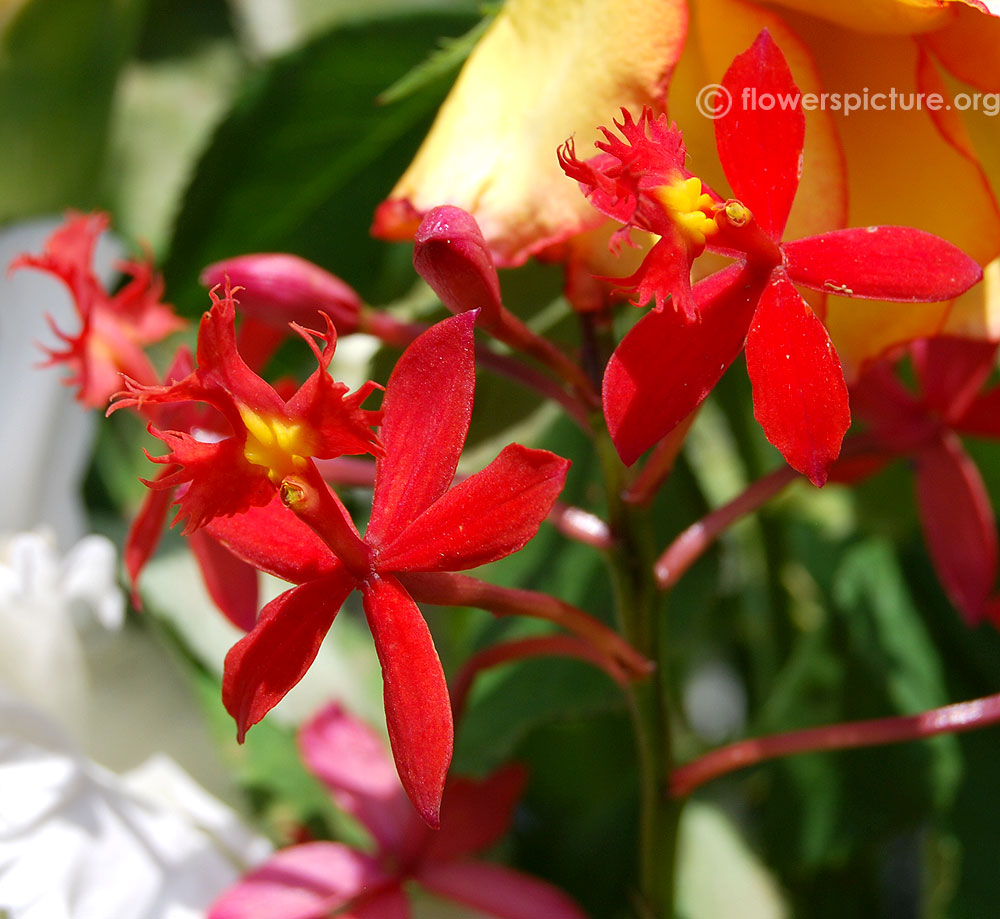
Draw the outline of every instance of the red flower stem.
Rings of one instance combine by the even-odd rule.
[[[606,522],[595,514],[577,507],[556,502],[548,516],[548,521],[567,537],[601,550],[607,550],[612,544],[612,537]],[[375,464],[370,460],[344,456],[333,459],[315,461],[325,479],[335,484],[353,487],[374,487]],[[455,478],[456,484],[467,477],[459,473]]]
[[[678,455],[689,430],[699,410],[695,409],[692,413],[656,444],[639,474],[626,489],[622,497],[627,504],[647,505],[654,497],[660,486],[672,471]]]
[[[635,679],[647,678],[654,665],[611,628],[579,608],[546,594],[528,590],[503,587],[459,573],[408,572],[396,575],[416,600],[439,605],[470,606],[485,610],[496,616],[523,615],[552,622],[586,641],[615,666]]]
[[[713,542],[730,526],[744,516],[759,508],[800,476],[790,466],[784,466],[756,480],[733,500],[711,512],[679,534],[656,561],[654,570],[658,586],[664,590],[672,587]]]
[[[371,552],[355,529],[349,513],[327,484],[314,464],[310,462],[300,475],[288,475],[281,483],[280,493],[283,503],[314,531],[342,562],[350,573],[360,580],[366,580],[372,573]]]
[[[954,704],[912,715],[844,723],[742,741],[717,749],[690,763],[674,770],[671,777],[670,792],[675,798],[688,795],[697,787],[724,774],[771,759],[809,752],[857,748],[904,742],[932,737],[940,734],[965,732],[1000,723],[1000,693],[981,698]]]
[[[589,406],[575,395],[567,391],[550,377],[519,360],[500,354],[478,343],[476,349],[477,364],[498,374],[521,384],[562,406],[569,416],[583,428],[587,427]],[[365,306],[360,314],[358,331],[373,335],[390,346],[404,348],[429,327],[425,324],[404,322],[386,313]],[[553,350],[551,345],[525,328],[526,332]],[[562,353],[557,351],[566,362],[575,367]]]
[[[547,339],[535,333],[521,320],[501,306],[499,321],[493,324],[490,330],[497,338],[514,348],[533,357],[573,387],[585,403],[595,407],[600,405],[600,397],[582,367],[571,359]]]
[[[533,657],[557,655],[579,659],[599,667],[621,686],[626,686],[630,678],[628,674],[585,641],[570,635],[548,635],[531,637],[503,642],[481,650],[467,659],[455,678],[451,686],[454,720],[458,721],[465,709],[469,693],[476,678],[482,671],[504,664]]]

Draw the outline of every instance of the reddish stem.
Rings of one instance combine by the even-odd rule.
[[[672,772],[669,792],[676,797],[686,796],[699,786],[724,774],[771,759],[807,752],[857,748],[903,742],[932,737],[939,734],[964,732],[989,726],[1000,722],[1000,694],[937,708],[915,715],[884,718],[838,724],[743,741],[715,750]]]
[[[730,526],[742,517],[757,509],[781,491],[800,475],[789,466],[783,466],[755,481],[733,500],[711,512],[678,535],[657,560],[654,570],[658,585],[663,589],[671,588],[709,546]]]
[[[531,637],[503,642],[484,649],[468,658],[455,678],[451,687],[454,721],[458,721],[465,707],[471,687],[479,673],[496,666],[533,657],[554,655],[576,658],[592,664],[604,670],[615,682],[624,687],[628,684],[630,677],[617,663],[598,651],[586,641],[570,635],[548,635]]]

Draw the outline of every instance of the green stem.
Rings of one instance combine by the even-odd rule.
[[[667,644],[662,594],[657,588],[653,572],[655,560],[654,542],[648,509],[625,503],[625,471],[599,414],[592,421],[607,494],[610,527],[615,540],[607,555],[612,572],[622,632],[635,649],[658,665],[651,678],[633,684],[630,694],[630,707],[636,735],[640,789],[639,916],[643,919],[670,919],[674,915],[677,830],[682,802],[667,795],[672,763],[670,736],[670,711],[666,648]]]

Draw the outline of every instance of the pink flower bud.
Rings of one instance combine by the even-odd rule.
[[[414,267],[433,289],[447,308],[456,314],[479,308],[481,325],[488,328],[499,320],[501,307],[499,282],[490,252],[478,225],[473,217],[462,209],[451,206],[440,206],[428,212],[415,235]]]
[[[233,288],[243,288],[237,295],[240,314],[284,330],[290,321],[311,328],[316,327],[318,310],[330,315],[339,336],[356,331],[362,302],[359,296],[348,284],[319,266],[295,255],[276,253],[263,253],[236,257],[212,264],[203,271],[200,281],[209,287],[224,283],[227,277]]]

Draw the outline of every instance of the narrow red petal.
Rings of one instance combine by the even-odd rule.
[[[319,578],[336,570],[339,562],[323,541],[275,496],[267,505],[249,508],[245,513],[231,517],[217,517],[206,524],[205,531],[227,548],[237,557],[258,569],[290,582],[301,583]]]
[[[1000,438],[1000,386],[995,386],[974,399],[972,403],[954,423],[954,427],[962,433],[989,438]]]
[[[760,226],[774,239],[781,239],[797,188],[802,166],[805,120],[801,110],[800,93],[784,57],[768,31],[764,29],[749,50],[735,58],[722,81],[728,95],[721,98],[731,102],[728,112],[715,120],[715,130],[719,159],[736,197],[750,209]],[[772,100],[770,108],[758,103],[762,99]]]
[[[474,330],[475,314],[463,313],[434,325],[415,340],[400,357],[387,384],[380,433],[385,455],[378,459],[372,513],[366,538],[370,545],[376,546],[395,536],[444,493],[453,480],[470,422],[475,385]]]
[[[439,826],[441,799],[453,748],[453,726],[450,699],[442,668],[428,628],[417,606],[399,582],[390,576],[374,576],[363,585],[364,606],[382,668],[386,718],[391,747],[399,776],[408,797],[425,822],[433,827]]]
[[[746,343],[747,368],[753,387],[754,413],[769,440],[782,454],[790,465],[819,486],[825,482],[831,465],[839,454],[843,437],[850,424],[848,392],[839,360],[825,328],[785,275],[778,272],[762,294]]]
[[[787,272],[792,280],[807,287],[843,296],[905,302],[932,302],[949,300],[963,293],[982,278],[982,269],[974,260],[952,244],[932,234],[914,228],[893,226],[872,226],[839,230],[783,244]]]
[[[914,368],[920,380],[926,404],[938,414],[950,422],[960,417],[972,404],[978,391],[996,366],[998,344],[994,342],[940,336],[915,342],[911,348]]]
[[[458,570],[475,567],[507,556],[523,547],[536,533],[562,489],[570,462],[552,453],[512,444],[505,448],[489,466],[452,488],[383,548],[378,558],[379,569],[393,571]]]
[[[165,527],[169,509],[174,500],[173,489],[150,488],[145,498],[130,526],[123,549],[123,559],[131,584],[131,603],[137,610],[142,608],[141,599],[138,589],[138,583],[143,569],[155,551]],[[174,470],[169,466],[162,475],[171,474]]]
[[[189,535],[189,544],[199,566],[205,586],[214,603],[230,622],[244,631],[250,631],[256,623],[259,599],[257,570],[239,558],[203,530],[199,530]]]
[[[937,443],[916,455],[916,480],[918,504],[925,537],[934,566],[949,597],[970,624],[975,625],[983,618],[987,599],[995,584],[998,564],[998,547],[995,521],[989,497],[977,468],[962,448],[955,434],[948,433]]]
[[[247,730],[263,718],[303,677],[314,660],[323,640],[343,602],[357,584],[340,565],[331,574],[287,591],[265,606],[253,630],[231,648],[225,659],[222,692],[223,703],[237,723],[238,739],[242,742]]]
[[[700,404],[741,350],[762,285],[743,265],[732,265],[696,285],[693,294],[701,320],[691,323],[673,309],[650,313],[631,329],[610,358],[603,381],[604,412],[613,441],[623,461],[630,466],[647,449],[664,437]]]

